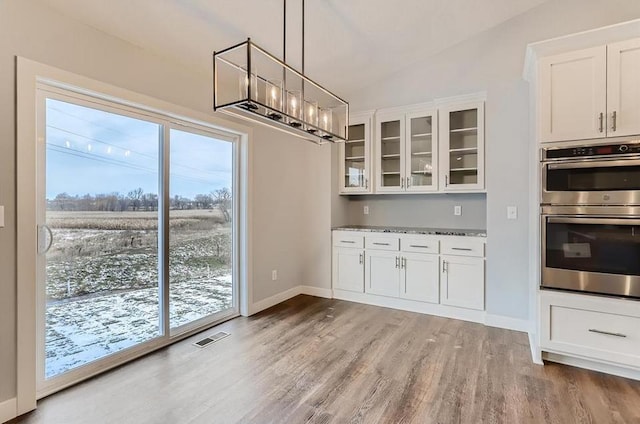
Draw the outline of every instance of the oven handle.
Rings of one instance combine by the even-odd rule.
[[[618,159],[610,160],[599,160],[571,161],[560,163],[545,163],[546,168],[551,170],[556,169],[564,169],[587,168],[609,167],[632,166],[636,166],[640,165],[640,158],[635,159],[626,159],[622,160]]]
[[[555,223],[562,224],[560,223],[573,224],[590,224],[613,225],[640,225],[640,219],[618,218],[604,218],[582,217],[553,217],[547,216],[546,219],[548,223]]]

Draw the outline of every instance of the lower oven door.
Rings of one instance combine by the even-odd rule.
[[[640,298],[640,218],[609,218],[599,217],[542,215],[542,287],[611,295]]]

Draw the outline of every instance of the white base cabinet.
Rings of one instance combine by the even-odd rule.
[[[367,302],[386,305],[392,307],[402,301],[449,306],[466,310],[484,311],[485,264],[484,253],[485,239],[480,237],[444,236],[348,231],[333,231],[333,291],[344,291],[361,293],[360,298]],[[469,313],[461,312],[461,316],[468,317]]]

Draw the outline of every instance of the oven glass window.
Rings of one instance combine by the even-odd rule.
[[[547,169],[547,191],[611,191],[634,190],[640,190],[640,165],[636,166],[601,167],[585,168],[557,169]]]
[[[640,276],[640,225],[614,225],[546,222],[546,267],[568,270]]]

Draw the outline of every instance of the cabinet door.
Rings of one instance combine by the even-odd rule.
[[[542,58],[539,63],[539,137],[541,142],[545,142],[599,138],[605,137],[606,132],[606,46],[593,48]]]
[[[340,182],[339,191],[341,194],[372,193],[372,185],[370,180],[371,166],[371,124],[372,116],[369,114],[350,117],[349,133],[347,142],[339,144]]]
[[[409,253],[403,252],[401,255],[401,280],[400,297],[407,299],[435,303],[439,303],[439,259],[438,255],[427,254]]]
[[[438,176],[437,162],[437,152],[438,135],[437,115],[435,110],[430,110],[416,113],[407,114],[406,119],[405,158],[405,185],[406,191],[419,192],[425,192],[436,191],[438,187],[437,174]]]
[[[400,253],[396,251],[385,251],[367,250],[365,264],[365,291],[368,293],[393,297],[399,297],[400,275]]]
[[[333,288],[363,293],[364,289],[364,253],[361,249],[338,248],[334,248],[333,263]]]
[[[483,258],[447,256],[442,255],[441,260],[440,271],[441,275],[440,280],[441,287],[440,302],[445,305],[460,307],[471,309],[484,310],[484,282],[485,278],[484,267],[485,263]]]
[[[405,123],[404,114],[382,114],[377,117],[376,134],[376,142],[375,151],[377,168],[376,183],[376,190],[379,192],[400,192],[404,191],[405,184],[404,167],[404,145]]]
[[[608,56],[607,63],[607,136],[624,136],[640,134],[640,37],[628,41],[612,44],[607,47]]]
[[[441,108],[441,129],[442,143],[441,164],[444,186],[444,191],[471,191],[484,189],[484,102],[474,102]]]

